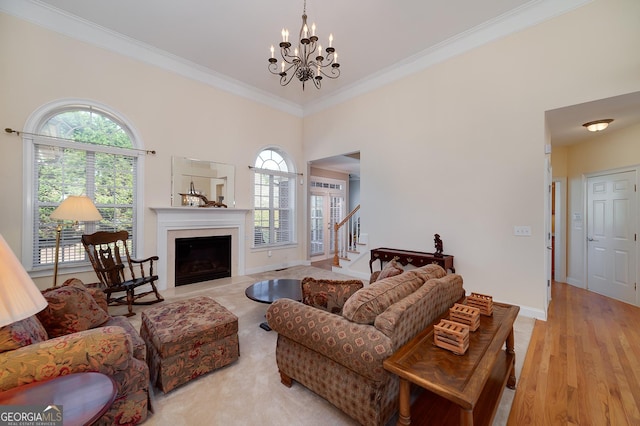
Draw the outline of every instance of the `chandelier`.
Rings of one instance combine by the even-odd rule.
[[[286,86],[295,77],[302,82],[302,88],[305,89],[305,82],[312,80],[316,88],[320,89],[323,76],[332,79],[338,78],[340,74],[339,64],[337,60],[338,56],[333,45],[333,35],[330,33],[328,45],[325,50],[327,56],[323,56],[323,51],[316,35],[316,25],[312,23],[311,30],[307,25],[306,4],[305,0],[303,9],[302,22],[299,38],[298,47],[291,52],[292,45],[289,41],[289,30],[282,28],[282,40],[279,44],[282,61],[279,67],[278,61],[275,57],[275,50],[273,44],[270,49],[271,53],[268,69],[273,74],[280,75],[280,86]]]

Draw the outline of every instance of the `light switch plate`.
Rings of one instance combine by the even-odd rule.
[[[514,235],[517,236],[531,236],[531,227],[529,226],[514,226]]]

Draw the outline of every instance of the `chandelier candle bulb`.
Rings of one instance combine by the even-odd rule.
[[[332,33],[330,33],[329,40],[329,47],[332,47],[333,37]]]
[[[271,58],[274,58],[274,52],[275,50],[273,45],[271,45],[270,50],[271,54]]]
[[[316,27],[315,23],[312,23],[312,36],[313,36],[317,35],[315,34],[316,30]]]

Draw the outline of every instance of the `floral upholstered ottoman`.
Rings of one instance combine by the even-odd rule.
[[[187,382],[211,371],[229,364],[239,358],[238,318],[224,307],[209,297],[200,296],[182,301],[161,305],[144,310],[141,315],[141,328],[140,333],[146,344],[151,383],[157,386],[165,393]]]

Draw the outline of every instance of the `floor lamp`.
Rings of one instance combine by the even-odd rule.
[[[47,306],[47,302],[40,291],[25,270],[22,265],[8,245],[0,233],[0,328],[29,317],[35,314],[43,309]]]
[[[76,222],[98,221],[103,218],[93,203],[91,199],[84,195],[82,196],[69,196],[54,210],[50,216],[51,219],[59,221],[56,231],[56,243],[54,265],[54,274],[53,287],[57,287],[57,280],[60,242],[62,227],[62,221],[67,220]]]

